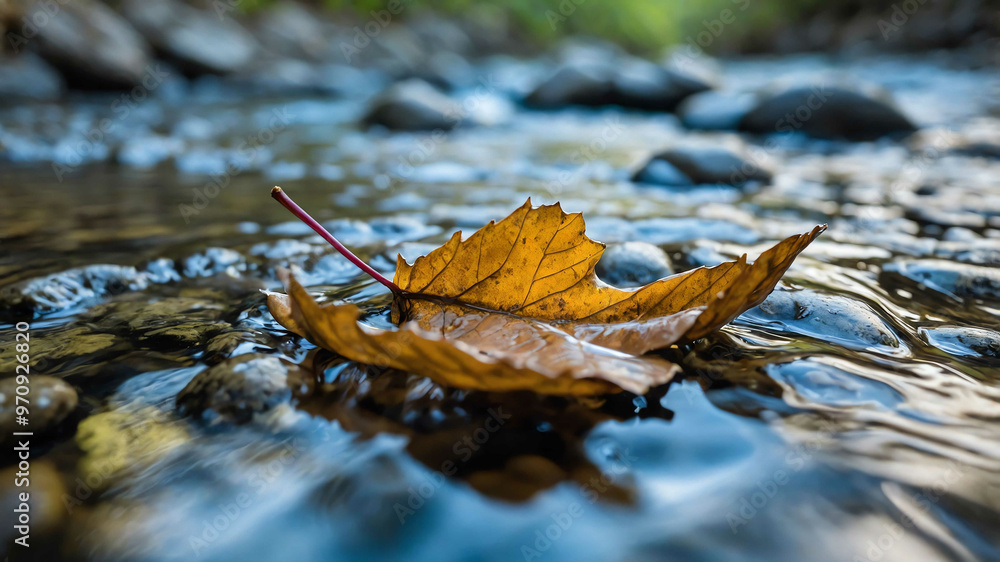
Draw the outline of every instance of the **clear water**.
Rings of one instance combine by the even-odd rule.
[[[993,268],[1000,264],[1000,161],[951,154],[948,143],[998,137],[995,73],[951,67],[948,59],[867,59],[848,62],[792,58],[726,63],[722,73],[731,88],[752,88],[772,80],[831,72],[884,85],[926,130],[910,141],[852,144],[782,138],[775,148],[732,134],[683,131],[673,116],[613,111],[525,112],[504,101],[516,80],[485,96],[470,92],[470,112],[497,122],[436,137],[355,129],[364,98],[230,100],[233,94],[206,83],[187,92],[171,86],[122,117],[112,112],[109,98],[84,98],[60,105],[21,106],[0,110],[6,158],[0,189],[0,287],[96,263],[148,268],[158,258],[164,278],[135,291],[117,284],[91,295],[66,294],[32,321],[36,372],[62,377],[77,388],[82,404],[63,427],[37,446],[40,495],[53,501],[49,539],[60,557],[104,559],[706,560],[1000,560],[1000,362],[937,329],[945,327],[1000,329],[1000,291],[986,287],[970,297],[936,276],[921,282],[893,272],[887,264],[929,258]],[[665,247],[680,269],[759,252],[772,241],[826,222],[831,228],[785,275],[784,289],[811,289],[822,298],[809,314],[782,319],[753,310],[708,339],[663,354],[685,368],[679,380],[638,400],[626,394],[600,402],[454,391],[418,377],[347,363],[286,333],[269,316],[258,288],[278,288],[274,268],[296,263],[317,292],[365,304],[371,324],[386,325],[387,292],[360,277],[267,195],[277,183],[375,267],[391,272],[396,251],[412,258],[443,241],[455,229],[471,230],[507,214],[527,198],[586,213],[590,237],[607,242],[646,240]],[[292,401],[240,425],[178,416],[174,397],[198,372],[228,355],[255,352],[283,355],[316,371],[316,379],[296,390]],[[631,185],[626,177],[652,153],[681,142],[745,149],[776,171],[774,184],[747,194],[724,186],[677,191]],[[102,117],[114,119],[111,132],[84,152],[73,148]],[[0,324],[0,340],[9,343],[13,325]],[[2,353],[5,377],[13,359]]]

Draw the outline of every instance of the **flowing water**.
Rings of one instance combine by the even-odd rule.
[[[365,92],[343,98],[241,98],[213,83],[171,85],[122,111],[107,97],[83,97],[64,104],[9,107],[0,111],[6,160],[2,179],[0,284],[7,299],[0,325],[0,373],[13,376],[15,321],[30,320],[32,372],[63,378],[79,392],[80,404],[64,424],[32,443],[37,547],[68,559],[745,560],[1000,560],[1000,160],[951,150],[956,139],[997,142],[999,78],[987,71],[953,68],[946,59],[874,58],[844,62],[807,57],[725,63],[726,84],[741,89],[829,72],[882,85],[924,129],[906,142],[842,143],[781,136],[772,142],[725,132],[688,132],[670,115],[605,110],[525,111],[505,100],[533,67],[498,61],[496,88],[466,94],[468,114],[494,123],[433,135],[358,130]],[[456,229],[472,230],[506,215],[528,198],[586,214],[589,236],[608,243],[640,239],[664,247],[679,270],[758,253],[776,240],[826,222],[830,229],[797,260],[771,299],[705,340],[662,354],[684,367],[676,381],[643,397],[621,394],[594,401],[452,390],[413,375],[346,362],[289,334],[274,322],[258,289],[279,287],[275,269],[292,266],[318,295],[360,303],[373,325],[388,326],[388,291],[361,275],[267,195],[277,183],[375,268],[391,273],[397,251],[411,259],[441,243]],[[281,356],[308,367],[287,398],[241,425],[211,414],[197,420],[176,410],[175,397],[198,373],[228,357],[248,353]],[[776,171],[773,184],[745,191],[723,186],[678,190],[631,184],[627,176],[653,153],[677,144],[733,147]],[[12,302],[30,293],[34,312]],[[110,120],[99,138],[91,134],[102,118]]]

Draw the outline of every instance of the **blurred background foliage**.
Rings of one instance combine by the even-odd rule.
[[[769,0],[765,2],[758,0],[620,0],[613,2],[598,0],[508,0],[504,3],[481,0],[398,0],[404,8],[401,15],[404,19],[427,13],[459,18],[496,33],[503,33],[526,49],[543,48],[566,36],[589,36],[607,40],[633,52],[649,54],[677,44],[697,45],[709,53],[724,54],[774,50],[775,35],[786,35],[796,26],[802,34],[815,36],[817,45],[829,38],[830,30],[855,23],[861,26],[891,25],[893,16],[906,18],[911,11],[966,14],[979,21],[979,27],[996,30],[1000,25],[1000,0]],[[388,6],[387,0],[312,0],[309,4],[365,21]],[[238,4],[241,10],[252,12],[277,4],[283,0],[243,0]],[[802,45],[797,43],[788,50],[798,50]],[[721,23],[726,33],[719,33]]]

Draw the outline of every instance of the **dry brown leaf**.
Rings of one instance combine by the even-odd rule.
[[[702,337],[764,300],[798,254],[826,227],[817,227],[809,233],[788,238],[765,252],[751,265],[745,257],[710,268],[702,267],[628,291],[601,282],[593,270],[605,246],[586,237],[582,215],[564,213],[558,204],[532,208],[529,201],[506,218],[482,228],[463,241],[458,232],[446,244],[409,264],[399,257],[394,281],[405,293],[395,295],[392,318],[401,327],[394,331],[376,330],[358,323],[359,310],[352,305],[320,306],[293,278],[286,281],[288,296],[271,294],[268,300],[272,313],[283,326],[319,345],[354,360],[410,370],[455,387],[494,390],[527,389],[550,394],[595,394],[622,388],[638,394],[670,380],[678,367],[660,359],[638,356],[649,351]]]

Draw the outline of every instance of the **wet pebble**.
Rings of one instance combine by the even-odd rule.
[[[248,354],[229,359],[198,374],[178,395],[176,401],[178,411],[183,414],[199,417],[209,410],[234,423],[245,423],[251,420],[254,414],[264,412],[288,400],[293,393],[310,384],[311,374],[299,366],[276,357],[260,354]]]
[[[596,266],[596,271],[599,278],[611,285],[621,287],[632,287],[644,285],[673,274],[673,269],[669,258],[663,250],[656,246],[646,242],[632,241],[611,246],[607,248]]]
[[[739,130],[761,134],[800,132],[812,137],[828,139],[845,139],[857,141],[874,140],[884,136],[906,134],[913,132],[918,128],[898,110],[887,103],[857,91],[836,87],[816,85],[793,88],[764,98],[740,120]]]
[[[138,271],[135,267],[106,264],[98,264],[74,269],[33,279],[5,287],[0,293],[0,309],[47,311],[63,309],[80,303],[84,300],[135,291],[142,290],[148,287],[151,281],[149,273]]]
[[[968,327],[940,327],[938,328],[921,328],[920,333],[930,344],[952,355],[968,357],[983,357],[1000,358],[1000,332],[980,328]]]
[[[221,274],[231,277],[238,277],[247,270],[248,265],[245,257],[238,252],[230,249],[218,247],[211,247],[202,252],[189,257],[184,260],[183,272],[186,277],[208,277]]]
[[[13,432],[30,431],[41,433],[57,427],[78,405],[78,397],[74,388],[60,378],[35,374],[30,376],[27,384],[29,404],[29,425],[19,425],[17,421],[18,415],[16,411],[18,404],[16,400],[19,385],[15,377],[0,379],[0,429],[3,433],[4,439],[8,439]]]
[[[825,363],[811,359],[805,359],[791,362],[768,365],[765,369],[768,375],[780,383],[788,386],[808,402],[838,406],[859,406],[871,404],[892,408],[905,401],[903,395],[887,384],[861,376]]]
[[[228,323],[219,320],[226,311],[224,303],[188,297],[175,297],[149,301],[123,301],[104,303],[93,308],[81,316],[81,320],[97,330],[131,338],[139,342],[154,343],[159,346],[190,347],[198,345],[220,331],[229,327]]]
[[[417,79],[412,79],[396,83],[381,94],[373,101],[362,121],[366,126],[378,125],[393,130],[419,131],[450,130],[461,122],[461,108],[459,104],[424,81]]]
[[[571,62],[560,68],[550,77],[538,85],[524,100],[526,105],[538,108],[556,108],[574,105],[591,106],[618,105],[624,107],[657,111],[673,111],[682,100],[695,93],[707,90],[711,87],[695,78],[678,73],[650,62],[639,59],[625,58],[613,63],[582,61]]]
[[[171,59],[185,72],[191,74],[223,74],[237,71],[252,63],[260,47],[256,39],[232,18],[221,17],[213,11],[199,9],[189,4],[175,0],[160,0],[153,2],[142,0],[127,0],[121,4],[122,14],[153,44],[156,49]]]
[[[768,182],[771,178],[771,174],[756,164],[745,160],[725,149],[715,148],[682,147],[665,151],[656,155],[641,169],[634,174],[632,179],[637,182],[670,186],[685,186],[703,184],[719,184],[741,186],[751,182]]]
[[[151,59],[149,45],[131,25],[104,3],[93,0],[80,0],[59,5],[56,11],[44,4],[22,3],[28,7],[24,17],[32,22],[46,21],[49,25],[34,25],[38,35],[32,38],[32,46],[53,66],[60,70],[71,86],[78,84],[88,87],[131,87],[141,84],[142,79],[156,69]]]
[[[807,289],[797,290],[774,290],[763,303],[744,314],[741,318],[768,324],[776,324],[791,332],[813,337],[819,340],[836,342],[854,348],[880,347],[897,348],[900,344],[890,327],[866,304],[843,296],[827,294]]]
[[[972,265],[941,260],[928,259],[901,261],[885,265],[882,274],[890,276],[896,275],[904,277],[929,288],[959,297],[990,299],[1000,298],[1000,268]]]
[[[14,57],[0,54],[0,97],[7,100],[34,100],[38,101],[58,99],[62,94],[64,87],[64,81],[58,73],[42,59],[33,53],[26,52]]]

